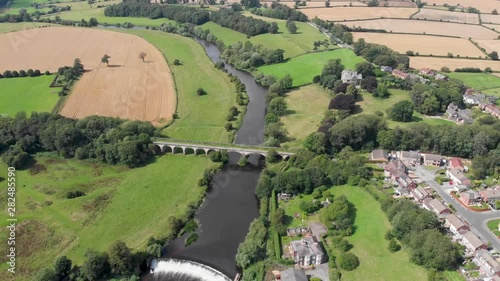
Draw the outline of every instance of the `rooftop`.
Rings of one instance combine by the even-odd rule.
[[[315,237],[313,236],[308,236],[306,237],[305,237],[300,240],[292,241],[291,244],[292,249],[300,256],[306,256],[321,255],[324,253],[323,252]]]
[[[460,219],[455,215],[453,214],[451,214],[445,217],[446,221],[451,225],[454,226],[455,229],[458,229],[467,225]]]
[[[306,274],[301,270],[293,268],[289,268],[285,270],[280,272],[280,276],[282,281],[306,281],[308,280]]]
[[[440,200],[436,199],[433,199],[427,203],[435,210],[439,213],[440,213],[448,209]]]
[[[484,245],[485,245],[475,234],[470,231],[463,235],[463,239],[467,241],[468,241],[469,245],[470,243],[474,249],[476,249],[481,247]]]

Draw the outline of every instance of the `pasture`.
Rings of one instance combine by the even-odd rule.
[[[5,33],[19,31],[23,30],[23,32],[27,35],[34,33],[39,28],[53,26],[58,26],[54,24],[43,23],[31,22],[23,22],[21,23],[1,23],[0,26],[0,34]]]
[[[463,81],[467,85],[477,90],[484,90],[489,89],[500,88],[500,77],[495,76],[490,74],[482,73],[463,73],[454,72],[446,74],[451,78],[454,78]]]
[[[427,0],[427,5],[431,5],[435,4],[438,6],[442,6],[445,4],[452,6],[455,6],[460,5],[466,8],[469,7],[473,7],[479,9],[481,13],[490,13],[494,9],[498,9],[499,5],[497,0],[483,0],[479,1],[475,0],[429,0],[428,2]]]
[[[416,52],[422,55],[446,56],[449,52],[462,57],[485,57],[484,53],[468,40],[463,38],[453,38],[425,35],[398,34],[382,33],[353,32],[354,40],[359,40],[360,38],[364,38],[366,42],[384,45],[394,50],[403,54],[410,50]]]
[[[410,67],[417,69],[424,68],[431,68],[439,70],[443,67],[448,67],[452,70],[459,68],[469,67],[473,66],[482,69],[489,67],[495,71],[500,71],[500,61],[484,60],[467,59],[455,58],[447,58],[425,57],[410,57]]]
[[[382,18],[410,18],[410,16],[419,10],[416,8],[409,8],[387,7],[379,7],[375,8],[369,7],[335,7],[331,8],[311,8],[300,10],[311,19],[317,17],[324,20],[333,21],[341,21],[358,20]]]
[[[345,195],[350,202],[354,204],[356,211],[355,225],[356,229],[353,235],[346,239],[354,246],[350,251],[358,256],[360,263],[359,267],[352,271],[342,271],[342,280],[348,281],[369,280],[375,281],[398,280],[405,280],[410,281],[427,279],[427,274],[425,269],[410,262],[408,252],[404,249],[396,253],[392,253],[387,249],[388,245],[388,241],[384,239],[384,235],[391,227],[390,223],[380,207],[380,204],[367,192],[360,187],[348,186],[337,186],[330,189],[331,194],[335,196]]]
[[[75,86],[60,113],[61,115],[72,118],[81,118],[92,115],[119,117],[126,119],[149,121],[156,125],[161,125],[171,119],[176,107],[176,97],[174,83],[169,67],[161,53],[152,45],[139,37],[107,31],[85,28],[57,27],[50,27],[37,30],[27,38],[22,32],[0,35],[0,71],[12,69],[26,69],[30,68],[56,72],[60,66],[72,65],[74,58],[80,58],[87,72],[81,78]],[[101,58],[105,53],[111,57],[109,66],[105,63],[101,63]],[[139,52],[145,52],[147,56],[144,62],[138,58]],[[9,40],[22,40],[17,44],[10,44]],[[3,41],[2,38],[11,37]],[[22,60],[16,59],[23,56]]]
[[[162,132],[170,137],[181,139],[187,139],[199,141],[222,142],[228,142],[229,133],[225,130],[226,118],[230,108],[236,103],[235,87],[224,72],[217,70],[201,45],[192,39],[177,35],[156,31],[119,29],[120,31],[140,36],[157,47],[171,64],[173,73],[177,88],[178,100],[177,114],[179,118],[171,125],[166,128]],[[208,95],[198,96],[195,92],[201,87],[206,91]],[[172,64],[176,58],[183,64],[176,66]]]
[[[480,15],[482,23],[499,24],[500,24],[500,15],[486,14],[482,14]],[[499,9],[498,7],[497,10]]]
[[[280,119],[288,132],[289,141],[282,144],[283,147],[288,148],[301,148],[304,139],[311,133],[317,130],[324,115],[324,114],[328,109],[328,105],[331,98],[329,94],[320,86],[316,84],[304,86],[292,91],[286,95],[286,101],[288,109],[288,113]]]
[[[479,16],[478,14],[462,12],[454,12],[432,9],[421,9],[418,13],[412,16],[412,19],[417,19],[430,20],[446,22],[454,22],[472,24],[479,24]]]
[[[384,30],[388,32],[402,33],[425,34],[459,37],[468,39],[469,37],[473,39],[496,39],[499,34],[491,30],[479,25],[470,25],[455,23],[449,23],[429,21],[417,20],[387,19],[380,19],[376,20],[354,21],[342,23],[351,27],[360,27],[370,29]]]
[[[336,50],[310,53],[295,57],[283,63],[259,67],[257,71],[267,75],[272,75],[277,78],[281,78],[288,74],[293,78],[293,86],[299,86],[312,83],[313,76],[320,75],[323,68],[327,61],[333,59],[340,59],[346,69],[354,69],[356,64],[364,61],[363,57],[356,56],[353,51],[346,49],[338,49]]]
[[[166,155],[156,158],[154,162],[144,167],[134,169],[59,158],[37,158],[38,164],[36,168],[16,172],[18,185],[24,191],[17,194],[18,222],[17,242],[23,246],[18,248],[19,259],[25,265],[16,269],[16,281],[30,280],[42,268],[51,267],[57,256],[66,255],[81,266],[85,249],[91,248],[101,251],[107,250],[112,243],[122,239],[131,249],[144,249],[148,238],[168,235],[171,230],[168,220],[170,216],[180,217],[186,212],[188,205],[197,203],[205,191],[197,185],[197,180],[202,177],[204,169],[212,163],[205,157],[198,156]],[[12,280],[10,273],[5,270],[7,248],[1,247],[1,265],[0,280]],[[68,191],[84,191],[85,196],[72,199],[66,199]],[[7,239],[6,219],[2,219],[0,234],[0,239]],[[1,161],[0,166],[0,176],[6,178],[7,167]],[[1,198],[6,202],[6,194],[1,194]]]
[[[12,78],[0,79],[0,98],[3,102],[0,105],[0,115],[14,116],[19,112],[23,111],[29,114],[32,112],[51,112],[59,99],[58,93],[59,88],[48,88],[54,77],[54,75],[42,76],[36,77]]]

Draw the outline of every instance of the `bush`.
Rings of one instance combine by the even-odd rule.
[[[351,271],[355,269],[359,266],[359,260],[357,256],[349,252],[345,253],[343,253],[339,256],[338,261],[339,259],[339,264],[340,268],[347,271]]]
[[[26,77],[27,75],[26,71],[22,70],[20,70],[19,73],[19,77]]]
[[[389,241],[389,243],[388,248],[390,252],[396,252],[400,250],[401,248],[401,244],[400,246],[394,238]]]
[[[173,64],[177,66],[180,65],[181,65],[181,64],[180,60],[176,59],[174,59]]]
[[[66,197],[67,199],[71,199],[83,196],[85,196],[85,193],[83,191],[79,191],[79,190],[77,191],[71,191],[67,193]]]
[[[207,94],[207,92],[202,88],[198,88],[196,92],[198,96],[202,96]]]

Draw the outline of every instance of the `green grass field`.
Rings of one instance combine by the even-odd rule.
[[[292,58],[285,63],[263,66],[258,68],[258,71],[267,75],[272,75],[278,78],[281,78],[288,74],[292,77],[294,86],[299,86],[312,83],[313,76],[320,75],[323,68],[329,59],[341,59],[342,63],[346,69],[354,69],[356,64],[364,61],[364,59],[355,55],[354,52],[348,49],[337,49],[337,50],[318,52],[306,54]]]
[[[279,30],[279,34],[262,34],[249,38],[244,34],[221,26],[213,22],[208,22],[200,26],[205,29],[209,29],[217,38],[223,41],[227,45],[229,45],[240,41],[241,42],[249,41],[253,43],[263,45],[265,48],[274,49],[282,48],[285,52],[285,57],[290,58],[312,51],[314,41],[322,41],[328,38],[313,27],[306,23],[296,22],[298,29],[296,34],[290,34],[286,28],[286,22],[282,20],[272,20],[278,23]],[[331,49],[336,48],[335,44],[330,44]]]
[[[449,77],[457,79],[462,81],[468,86],[473,88],[477,90],[485,90],[489,89],[500,88],[500,77],[485,73],[463,73],[451,72],[453,73],[448,73]],[[498,91],[500,89],[495,89]]]
[[[355,233],[346,239],[354,246],[351,250],[360,260],[360,266],[356,269],[350,272],[342,271],[342,280],[347,281],[369,280],[374,281],[399,280],[406,280],[410,281],[419,280],[427,280],[427,274],[424,268],[418,266],[410,262],[408,253],[404,250],[400,251],[396,253],[392,253],[387,249],[388,241],[384,239],[385,232],[390,228],[390,224],[386,216],[380,208],[380,204],[369,194],[360,188],[348,186],[330,188],[331,193],[336,196],[343,194],[347,196],[348,200],[354,204],[356,208],[356,217],[355,221],[356,229]]]
[[[173,216],[180,216],[186,211],[188,204],[197,202],[203,194],[203,189],[197,186],[197,181],[211,162],[206,157],[175,155],[166,155],[155,159],[154,163],[136,169],[55,158],[43,158],[38,161],[47,170],[39,169],[39,174],[31,175],[29,170],[17,171],[17,215],[19,228],[17,234],[19,259],[23,265],[16,274],[16,280],[30,280],[40,268],[51,266],[58,255],[68,255],[78,266],[82,263],[84,251],[88,248],[106,250],[115,240],[123,240],[131,249],[142,249],[150,236],[158,237],[169,233],[168,217]],[[5,256],[6,247],[1,247],[0,280],[12,280],[5,269]],[[80,190],[86,192],[85,196],[72,199],[65,199],[66,192]],[[1,221],[0,239],[6,242],[6,219]],[[1,162],[0,167],[0,177],[6,178],[7,167]],[[6,203],[6,193],[1,193],[0,198]]]
[[[51,112],[59,99],[58,93],[59,88],[49,88],[50,83],[54,79],[54,75],[47,76],[43,75],[38,77],[8,78],[0,79],[0,98],[3,102],[0,103],[0,115],[4,115],[13,116],[20,111],[24,111],[29,114],[32,112]]]
[[[500,236],[499,226],[500,222],[500,219],[495,219],[497,220],[491,220],[487,222],[488,229],[497,236]]]
[[[444,273],[445,279],[446,277],[448,281],[466,281],[466,280],[459,272],[455,271],[445,271]]]
[[[42,26],[57,26],[57,24],[40,23],[32,22],[23,22],[21,23],[1,23],[0,26],[0,34],[10,32],[18,31],[22,30],[38,28]]]
[[[157,31],[119,29],[119,31],[141,36],[154,45],[164,54],[174,74],[178,95],[178,104],[177,111],[180,118],[162,132],[169,137],[199,141],[228,142],[229,134],[224,128],[229,110],[236,102],[235,88],[225,73],[216,69],[201,45],[189,38]],[[198,96],[195,91],[201,87],[209,94],[203,96]],[[174,59],[179,59],[183,65],[176,66],[172,63]]]
[[[324,115],[324,114],[328,109],[330,98],[329,94],[318,85],[312,85],[304,86],[298,89],[294,90],[287,94],[286,99],[288,107],[289,113],[281,118],[291,140],[282,144],[283,147],[288,148],[301,148],[303,140],[311,133],[317,130]]]

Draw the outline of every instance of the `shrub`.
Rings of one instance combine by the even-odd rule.
[[[396,252],[400,250],[401,248],[401,244],[400,246],[394,238],[389,241],[389,243],[388,248],[390,252]]]
[[[207,94],[207,92],[202,88],[198,88],[196,92],[198,96],[202,96]]]
[[[359,260],[357,256],[349,252],[345,253],[342,253],[339,257],[339,264],[340,268],[347,271],[351,271],[355,269],[359,266]]]
[[[179,61],[181,60],[175,59],[174,58],[173,64],[177,66],[183,64]]]

